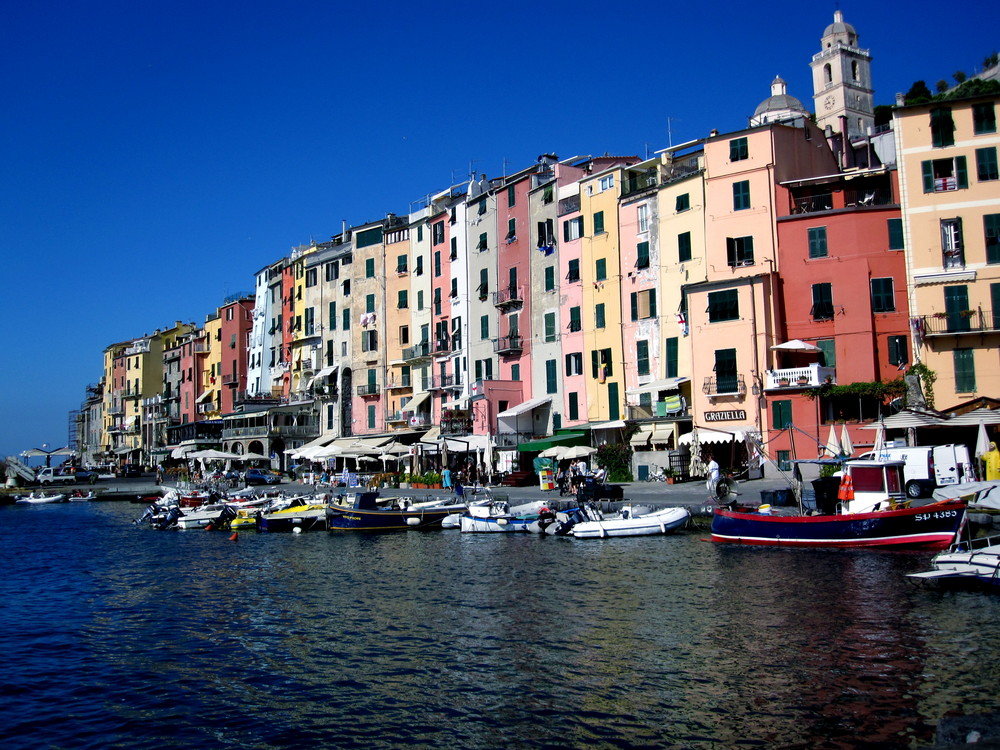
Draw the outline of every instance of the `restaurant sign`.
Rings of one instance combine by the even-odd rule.
[[[716,411],[704,412],[705,421],[710,422],[737,421],[746,421],[746,411],[741,409],[736,410]]]

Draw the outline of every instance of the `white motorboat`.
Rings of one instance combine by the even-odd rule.
[[[51,504],[65,502],[66,498],[65,494],[54,494],[50,495],[43,493],[33,493],[15,500],[17,504]]]
[[[467,512],[461,516],[460,527],[462,532],[525,532],[529,530],[529,525],[536,521],[540,510],[546,506],[545,501],[538,501],[511,507],[507,501],[495,501],[487,505],[474,505],[469,507]]]
[[[581,522],[574,525],[570,533],[577,538],[597,538],[653,535],[668,534],[688,523],[690,512],[686,507],[670,507],[657,510],[646,511],[630,505],[624,505],[618,514],[598,520]]]
[[[77,490],[68,497],[68,502],[88,502],[96,499],[96,495],[92,490],[85,493],[79,490]]]
[[[1000,537],[995,536],[962,541],[939,553],[932,558],[930,570],[911,574],[907,576],[916,579],[944,579],[974,581],[993,587],[1000,587]]]

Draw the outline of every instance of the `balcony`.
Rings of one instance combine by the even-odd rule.
[[[523,302],[523,287],[507,288],[499,290],[493,293],[494,306],[500,309],[521,305]]]
[[[402,350],[402,358],[404,361],[411,362],[428,359],[430,357],[431,349],[430,343],[425,341],[411,347]]]
[[[427,384],[426,390],[460,389],[462,385],[460,378],[453,374],[448,375],[432,377]]]
[[[234,405],[252,405],[265,406],[278,405],[283,403],[287,403],[287,399],[281,396],[277,396],[272,394],[243,392],[236,394],[234,400]]]
[[[680,410],[672,411],[668,411],[666,402],[661,401],[656,403],[645,405],[627,405],[627,419],[636,421],[640,421],[658,419],[690,419],[690,413],[685,404]]]
[[[410,389],[412,386],[410,378],[403,378],[399,382],[393,381],[387,383],[385,388],[387,391],[392,390]]]
[[[405,423],[409,421],[409,415],[402,411],[397,411],[386,416],[386,423],[390,424],[395,423]]]
[[[949,313],[937,313],[921,317],[925,337],[952,335],[994,333],[1000,331],[1000,310],[996,311],[978,309],[960,311]]]
[[[238,375],[230,373],[222,376],[222,384],[228,386],[235,386],[239,384],[239,379]]]
[[[539,434],[520,432],[498,432],[494,437],[494,443],[497,448],[516,448],[519,444],[533,440],[543,436]]]
[[[357,385],[357,395],[365,397],[368,396],[378,396],[380,392],[379,386],[375,383],[366,383],[368,384]]]
[[[451,345],[451,341],[449,337],[445,336],[446,337],[440,337],[434,340],[431,354],[438,355],[451,353],[452,350]]]
[[[509,335],[494,340],[494,352],[501,354],[509,354],[523,351],[523,338],[519,335]]]
[[[744,378],[742,374],[737,374],[725,376],[704,378],[703,387],[703,393],[711,398],[727,396],[743,396],[746,392],[746,388]]]
[[[765,373],[764,389],[767,390],[797,388],[814,388],[826,383],[836,384],[836,369],[832,367],[825,367],[813,364],[803,367],[770,370]]]

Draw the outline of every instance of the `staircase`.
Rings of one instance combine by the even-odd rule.
[[[8,474],[12,472],[22,479],[22,484],[29,484],[34,483],[36,474],[33,469],[26,465],[17,458],[13,456],[7,456],[6,461]]]
[[[517,487],[530,486],[534,481],[535,473],[531,471],[515,471],[507,475],[500,483],[502,486]]]

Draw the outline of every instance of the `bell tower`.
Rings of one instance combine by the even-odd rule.
[[[871,79],[871,56],[869,50],[858,48],[858,35],[853,26],[845,22],[841,10],[835,10],[833,23],[827,26],[821,39],[821,51],[814,55],[810,64],[813,76],[814,98],[817,125],[823,129],[829,124],[834,132],[841,132],[845,127],[850,138],[865,136],[868,130],[874,123],[873,89]]]

